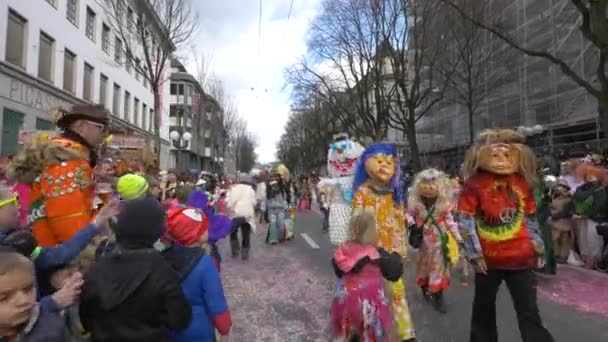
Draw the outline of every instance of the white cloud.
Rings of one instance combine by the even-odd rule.
[[[283,91],[285,67],[295,62],[306,51],[305,40],[306,32],[310,21],[316,13],[320,0],[295,0],[289,22],[287,17],[291,0],[263,0],[263,8],[260,53],[258,58],[258,32],[259,2],[255,0],[225,0],[221,1],[195,1],[201,20],[200,37],[193,42],[202,53],[210,57],[210,71],[219,77],[224,83],[237,102],[240,115],[247,120],[249,129],[258,135],[260,144],[257,151],[261,162],[274,161],[276,145],[282,133],[289,112],[288,94]]]

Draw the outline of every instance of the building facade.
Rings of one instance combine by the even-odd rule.
[[[124,60],[120,39],[111,30],[103,10],[95,0],[5,0],[0,2],[0,37],[4,38],[0,46],[0,105],[2,137],[0,143],[1,156],[7,156],[16,152],[19,130],[50,130],[54,128],[50,113],[54,109],[80,103],[98,103],[104,105],[113,113],[111,132],[152,139],[154,135],[154,96],[144,77],[129,69]],[[162,105],[160,134],[163,142],[160,154],[161,168],[166,168],[169,160],[169,103]],[[169,98],[169,85],[167,81],[160,93],[161,98]],[[143,8],[128,13],[142,13],[151,9],[148,5]]]

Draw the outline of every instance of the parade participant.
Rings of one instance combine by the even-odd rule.
[[[190,304],[184,296],[178,279],[174,271],[161,254],[152,249],[166,228],[165,214],[156,200],[149,198],[144,198],[125,202],[117,218],[117,222],[112,228],[116,237],[117,249],[113,254],[100,258],[86,275],[80,302],[80,317],[83,327],[90,332],[93,341],[168,341],[167,330],[181,330],[189,326],[192,317]]]
[[[605,187],[602,185],[606,180],[606,175],[603,169],[589,164],[582,164],[577,170],[578,176],[582,184],[578,186],[573,196],[573,200],[575,212],[574,218],[578,220],[578,237],[579,249],[584,260],[586,268],[592,269],[597,259],[601,254],[603,246],[603,237],[597,234],[596,228],[597,224],[608,221],[608,198]]]
[[[261,171],[258,177],[258,182],[256,186],[256,198],[259,215],[259,223],[268,222],[266,206],[266,193],[267,171]]]
[[[228,211],[233,222],[233,229],[230,238],[231,251],[232,257],[237,257],[241,255],[242,260],[247,260],[249,255],[250,245],[250,235],[252,231],[255,232],[255,213],[256,195],[253,186],[254,182],[251,176],[243,174],[239,176],[239,183],[232,186],[229,190],[227,201],[227,205]],[[241,243],[239,243],[239,230],[241,234]]]
[[[465,160],[465,182],[457,207],[459,228],[464,241],[463,245],[468,259],[476,269],[470,342],[498,342],[496,320],[496,294],[502,282],[506,282],[515,306],[523,342],[538,342],[553,341],[551,334],[543,327],[538,308],[534,268],[541,268],[544,263],[544,246],[536,219],[536,206],[531,186],[536,176],[536,166],[534,154],[531,149],[524,144],[525,137],[514,130],[501,129],[483,131],[477,141],[467,153]]]
[[[39,243],[43,246],[53,246],[69,239],[79,230],[88,225],[93,216],[93,203],[95,188],[93,177],[93,169],[97,163],[96,147],[104,141],[107,134],[110,114],[102,105],[87,105],[76,105],[69,110],[59,110],[55,116],[57,126],[63,131],[60,136],[52,136],[42,139],[33,139],[13,160],[9,168],[10,178],[23,183],[31,184],[30,202],[28,208],[28,220]]]
[[[177,273],[180,282],[185,296],[192,308],[192,319],[189,326],[183,331],[171,331],[171,340],[175,342],[206,341],[214,341],[216,328],[223,337],[228,334],[232,324],[230,314],[220,278],[212,257],[208,256],[206,248],[208,221],[203,212],[196,208],[186,207],[173,210],[168,213],[167,230],[163,238],[161,248],[163,256]]]
[[[553,189],[551,195],[552,198],[550,212],[551,210],[550,223],[553,235],[553,245],[557,262],[566,263],[568,256],[574,245],[575,238],[574,231],[575,226],[573,221],[574,209],[569,184],[563,177],[557,180],[557,184]]]
[[[394,324],[391,312],[390,302],[384,291],[385,279],[389,281],[396,281],[403,275],[403,266],[401,257],[397,252],[390,253],[384,249],[377,246],[376,219],[370,211],[363,211],[358,214],[354,215],[350,223],[349,239],[338,247],[333,257],[332,262],[338,281],[331,309],[331,325],[332,333],[335,337],[345,341],[392,341],[395,334]]]
[[[123,200],[132,200],[141,198],[145,197],[148,193],[149,185],[145,178],[141,176],[133,174],[126,174],[118,179],[116,187],[118,193]]]
[[[400,179],[400,164],[395,146],[387,143],[375,143],[366,148],[356,166],[353,183],[353,216],[364,210],[370,210],[375,213],[378,236],[378,246],[383,248],[390,252],[396,252],[405,260],[407,256],[406,232],[405,228],[409,223],[405,213],[403,192],[399,185]],[[394,282],[388,282],[388,288],[392,299],[393,311],[399,335],[402,340],[415,340],[415,334],[405,294],[404,280],[400,279]]]
[[[458,228],[452,216],[452,189],[451,182],[447,175],[435,169],[427,169],[417,174],[414,179],[413,190],[409,195],[408,202],[408,209],[412,215],[418,228],[422,229],[423,237],[419,252],[419,258],[417,266],[416,277],[417,284],[421,287],[424,298],[432,302],[435,309],[442,313],[446,313],[447,309],[443,296],[444,291],[450,287],[450,268],[458,262],[458,244],[461,240]]]
[[[357,162],[363,151],[363,147],[358,143],[351,140],[347,134],[339,134],[334,136],[334,140],[329,149],[327,167],[329,178],[322,179],[318,184],[318,188],[326,189],[329,194],[327,200],[329,209],[328,212],[328,226],[330,242],[336,246],[348,239],[348,224],[351,215],[353,191],[352,189],[353,175]]]
[[[270,224],[269,225],[266,239],[266,243],[273,245],[278,243],[291,237],[287,224],[289,204],[289,193],[290,191],[287,184],[278,169],[277,169],[267,187],[267,205]]]

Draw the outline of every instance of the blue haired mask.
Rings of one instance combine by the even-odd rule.
[[[353,185],[353,194],[370,178],[365,168],[365,164],[368,159],[379,154],[389,155],[394,158],[394,168],[395,166],[394,174],[389,183],[390,188],[392,191],[395,204],[402,204],[404,201],[403,189],[400,185],[400,161],[395,147],[393,144],[385,143],[376,143],[367,147],[361,156],[357,164],[354,176]]]

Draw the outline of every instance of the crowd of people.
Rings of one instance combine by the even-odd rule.
[[[328,153],[328,178],[319,178],[316,173],[293,178],[284,165],[255,174],[238,174],[235,179],[208,173],[179,175],[175,170],[158,171],[150,163],[130,164],[102,152],[107,138],[110,113],[101,106],[85,105],[57,112],[56,123],[61,132],[32,137],[4,169],[0,197],[0,341],[215,341],[229,338],[232,319],[221,281],[222,257],[219,241],[229,239],[230,255],[247,263],[252,253],[252,235],[260,224],[267,228],[265,242],[272,246],[293,239],[295,210],[310,210],[317,202],[323,217],[323,226],[336,250],[331,261],[338,279],[331,306],[330,334],[339,341],[416,341],[416,335],[402,278],[410,247],[417,250],[416,283],[424,299],[441,314],[448,310],[443,294],[450,286],[453,267],[475,270],[475,290],[470,341],[497,342],[495,306],[496,293],[502,281],[506,282],[514,302],[523,341],[554,341],[549,332],[543,327],[536,301],[534,271],[555,272],[555,261],[607,270],[606,245],[601,233],[608,219],[607,173],[597,158],[564,161],[559,178],[536,168],[534,154],[524,143],[523,137],[512,130],[490,130],[482,133],[462,166],[461,179],[431,168],[414,175],[410,185],[404,187],[398,153],[392,144],[377,143],[364,147],[343,134],[335,136]]]

